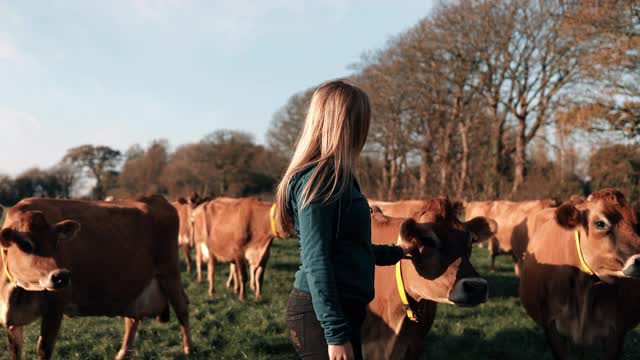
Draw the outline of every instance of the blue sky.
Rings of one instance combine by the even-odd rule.
[[[232,0],[224,1],[170,0],[48,1],[24,0],[0,0],[0,135],[3,145],[0,151],[0,173],[16,174],[32,166],[48,167],[57,162],[69,147],[85,143],[104,144],[123,150],[136,142],[146,146],[152,139],[165,138],[173,146],[196,141],[215,129],[228,128],[250,131],[261,143],[273,114],[294,93],[329,79],[349,75],[349,65],[358,61],[362,53],[381,47],[392,36],[408,28],[430,12],[433,1],[333,0]]]

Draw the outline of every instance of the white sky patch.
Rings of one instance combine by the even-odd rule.
[[[275,14],[286,14],[293,17],[312,17],[317,16],[318,8],[324,8],[328,21],[341,21],[346,17],[351,7],[353,0],[318,0],[314,2],[306,2],[297,0],[161,0],[124,0],[127,8],[122,15],[129,16],[134,16],[156,26],[169,26],[183,28],[194,27],[200,31],[212,34],[228,48],[235,50],[245,48],[274,25],[268,21]]]
[[[41,141],[44,139],[39,138],[43,128],[42,124],[35,115],[25,112],[19,111],[0,105],[0,137],[3,151],[0,151],[0,173],[7,173],[13,175],[28,168],[39,162],[31,156],[23,156],[31,153],[32,148],[42,146]]]
[[[17,175],[21,172],[36,166],[45,169],[51,167],[61,160],[69,148],[85,144],[106,145],[124,152],[129,146],[141,141],[128,129],[115,127],[88,125],[84,127],[73,126],[60,121],[47,125],[35,115],[27,112],[16,110],[6,106],[0,105],[0,137],[1,141],[0,152],[0,174]]]
[[[13,11],[10,6],[10,0],[0,0],[0,24],[5,25],[21,25],[24,23],[24,19]]]
[[[42,69],[34,57],[19,47],[18,42],[9,32],[0,32],[0,63],[7,63],[19,66],[26,66],[28,69],[37,71]]]
[[[172,0],[130,0],[131,5],[138,15],[149,20],[159,22],[165,22],[171,14],[173,12],[186,3],[186,1]]]
[[[0,60],[16,61],[20,62],[24,60],[25,56],[17,47],[12,37],[7,33],[0,32]]]
[[[36,116],[32,114],[11,109],[6,107],[0,106],[0,129],[2,129],[2,134],[3,138],[7,136],[25,136],[29,131],[41,129],[42,127]]]

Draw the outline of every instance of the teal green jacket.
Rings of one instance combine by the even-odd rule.
[[[401,248],[393,245],[372,245],[371,240],[371,227],[370,208],[355,179],[351,183],[340,199],[326,203],[318,200],[300,209],[303,189],[313,173],[315,165],[293,176],[289,186],[289,207],[294,219],[295,229],[301,245],[301,265],[295,276],[294,288],[311,294],[314,311],[323,328],[327,344],[341,344],[349,341],[352,330],[341,308],[341,302],[346,301],[360,303],[365,307],[374,297],[374,265],[394,265],[404,256]]]

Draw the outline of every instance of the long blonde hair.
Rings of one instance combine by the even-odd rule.
[[[356,160],[365,144],[369,129],[371,111],[368,96],[364,91],[344,80],[334,80],[321,85],[313,94],[303,129],[295,147],[294,154],[286,172],[277,189],[276,200],[278,211],[278,221],[282,229],[289,234],[294,234],[293,216],[288,210],[288,190],[292,177],[309,166],[317,165],[303,191],[300,209],[317,200],[328,202],[338,198],[345,192],[353,174]]]

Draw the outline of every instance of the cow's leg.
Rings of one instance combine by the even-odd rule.
[[[236,270],[238,286],[238,297],[240,301],[244,300],[245,283],[244,276],[244,271],[245,265],[242,261],[238,261],[236,265]]]
[[[567,355],[567,343],[557,331],[556,328],[555,321],[554,321],[544,329],[546,337],[551,348],[551,351],[554,359],[558,360],[562,360],[566,359]]]
[[[490,265],[490,270],[491,272],[495,272],[495,260],[500,250],[499,243],[497,239],[498,238],[493,237],[489,239],[488,244],[488,248],[490,255],[491,262]]]
[[[163,292],[168,299],[176,315],[180,324],[182,336],[184,353],[188,355],[191,353],[192,345],[190,333],[189,316],[188,307],[189,301],[180,280],[179,276],[168,276],[164,277],[158,277],[159,284]]]
[[[255,292],[256,290],[256,283],[255,285],[256,277],[256,272],[258,268],[259,267],[253,264],[249,264],[249,285],[251,290]]]
[[[230,272],[232,272],[233,276],[233,288],[234,294],[238,294],[240,290],[240,285],[238,277],[238,271],[242,271],[243,270],[239,268],[240,264],[232,263],[230,266]]]
[[[255,296],[256,300],[259,300],[261,296],[262,278],[263,280],[264,269],[262,266],[258,266],[256,270],[255,271],[255,275],[254,279],[255,283]]]
[[[207,271],[208,283],[209,287],[208,288],[208,293],[209,297],[213,297],[213,296],[215,292],[214,286],[215,268],[215,261],[213,257],[209,257],[207,264]]]
[[[190,248],[189,244],[184,244],[181,246],[184,254],[186,266],[186,269],[187,273],[191,273],[191,265]]]
[[[233,287],[235,292],[237,287],[237,282],[235,276],[235,265],[233,262],[229,264],[229,275],[226,284],[226,288],[229,288]]]
[[[263,281],[264,281],[264,274],[265,270],[270,254],[270,244],[269,244],[256,270],[255,276],[256,298],[257,300],[261,297]]]
[[[132,351],[132,345],[136,335],[137,329],[141,321],[133,318],[125,317],[124,322],[125,328],[123,340],[121,347],[116,357],[116,360],[122,360],[128,358]]]
[[[196,268],[197,278],[197,282],[200,283],[202,282],[202,253],[201,248],[200,246],[196,246]]]
[[[49,309],[46,314],[42,317],[41,323],[40,336],[37,343],[37,353],[38,359],[48,359],[52,358],[53,351],[55,344],[61,325],[63,314],[63,307],[50,304]]]
[[[24,338],[23,337],[23,326],[10,326],[6,328],[8,340],[8,345],[10,357],[13,360],[17,360],[21,359],[22,350]]]

